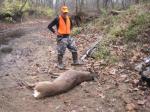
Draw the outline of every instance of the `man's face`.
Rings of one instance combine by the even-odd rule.
[[[68,14],[67,12],[63,13],[62,14],[63,18],[66,18]]]

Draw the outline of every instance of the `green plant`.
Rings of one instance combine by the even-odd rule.
[[[74,36],[80,33],[81,33],[82,28],[80,27],[74,27],[72,30],[71,36]]]
[[[123,36],[124,36],[126,41],[128,42],[129,41],[135,40],[136,39],[138,34],[143,32],[145,28],[146,30],[147,26],[148,28],[150,24],[150,13],[143,13],[145,14],[137,15],[136,18],[132,21],[131,22],[127,29],[125,30],[124,31]]]
[[[107,10],[102,8],[101,11],[102,16],[107,16],[108,14]]]
[[[102,14],[102,16],[96,20],[96,24],[94,24],[97,29],[102,31],[104,35],[103,42],[100,42],[100,44],[96,51],[94,52],[92,57],[96,58],[97,59],[104,59],[108,62],[110,63],[114,63],[118,61],[121,57],[117,55],[113,52],[109,51],[110,46],[117,45],[124,45],[129,46],[129,49],[131,49],[131,45],[133,44],[133,41],[139,42],[139,40],[142,40],[140,35],[143,34],[144,31],[148,31],[145,29],[149,29],[150,24],[150,20],[149,5],[147,4],[143,4],[141,5],[137,5],[133,6],[126,10],[119,13],[119,15],[115,16],[110,15],[107,13]],[[135,46],[134,47],[135,49]]]
[[[99,46],[94,54],[94,56],[93,57],[97,59],[106,59],[110,56],[110,52],[106,46],[104,45],[99,45]]]
[[[19,0],[11,1],[13,0],[6,0],[2,3],[1,12],[6,13],[12,14],[13,16],[14,12],[19,11],[23,4],[24,3]],[[24,10],[28,10],[30,7],[28,2],[27,2],[24,7],[23,10],[24,12]]]
[[[29,16],[38,17],[51,17],[54,13],[54,12],[50,7],[46,6],[38,5],[40,6],[34,6],[34,4],[31,4],[30,1],[25,2],[24,0],[24,2],[21,0],[5,0],[4,3],[3,1],[1,5],[0,3],[1,8],[0,6],[0,14],[5,16],[2,18],[4,22],[5,21],[14,22],[22,20],[22,18],[25,18]],[[8,15],[10,16],[7,16]]]
[[[54,11],[49,7],[37,6],[39,7],[33,7],[32,10],[34,10],[37,16],[44,16],[51,17],[54,13]]]

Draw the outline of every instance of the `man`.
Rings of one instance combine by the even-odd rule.
[[[65,53],[66,48],[67,48],[71,51],[73,60],[73,64],[71,65],[80,65],[79,60],[78,62],[78,58],[77,47],[76,47],[74,39],[70,37],[71,30],[72,28],[72,24],[71,20],[68,15],[68,13],[69,11],[67,6],[62,6],[61,9],[61,15],[60,15],[53,20],[48,26],[48,29],[53,32],[53,33],[57,35],[57,44],[58,58],[57,56],[58,60],[58,65],[56,66],[60,69],[64,69],[63,58],[63,57]],[[53,28],[53,26],[56,26],[57,30],[56,32]]]

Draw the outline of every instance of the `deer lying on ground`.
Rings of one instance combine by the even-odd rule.
[[[34,91],[33,96],[36,98],[41,98],[49,96],[52,96],[66,92],[76,86],[85,81],[90,81],[94,79],[95,76],[96,78],[96,74],[91,72],[81,71],[71,70],[69,70],[63,73],[60,73],[58,78],[56,78],[53,82],[47,81],[39,82],[35,84],[31,85],[28,84],[28,87],[31,87]]]

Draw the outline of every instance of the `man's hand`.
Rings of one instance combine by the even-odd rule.
[[[53,33],[58,36],[60,34],[56,31]]]
[[[58,36],[63,36],[61,34],[56,31],[55,32],[54,34]]]

